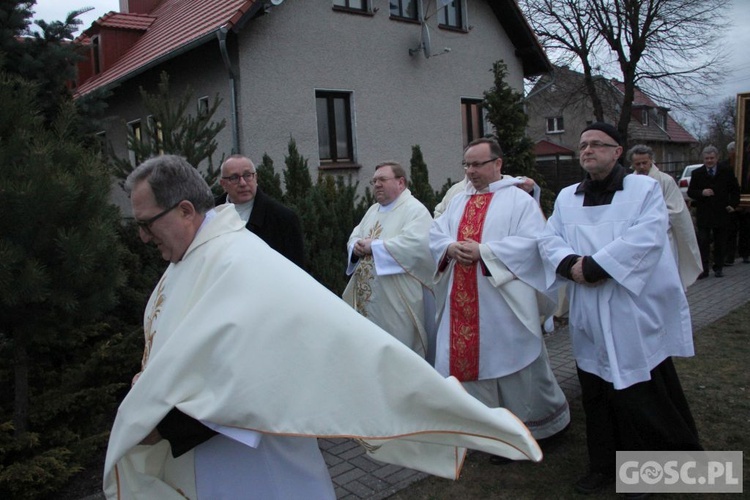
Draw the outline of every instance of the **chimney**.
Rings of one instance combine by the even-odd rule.
[[[120,13],[127,13],[148,14],[156,8],[162,0],[119,0],[120,8]]]

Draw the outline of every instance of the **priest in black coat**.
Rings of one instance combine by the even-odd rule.
[[[257,174],[254,164],[249,158],[241,155],[231,155],[222,166],[220,184],[226,193],[216,198],[216,204],[233,203],[240,216],[246,223],[247,229],[257,235],[272,248],[302,268],[304,268],[304,247],[300,221],[296,213],[267,195],[258,187]]]

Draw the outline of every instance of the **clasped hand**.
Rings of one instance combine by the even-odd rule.
[[[449,245],[447,251],[447,255],[459,264],[467,266],[472,264],[480,259],[479,243],[472,239],[466,239],[466,240],[454,242]]]

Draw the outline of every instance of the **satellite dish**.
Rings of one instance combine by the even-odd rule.
[[[425,58],[429,58],[431,55],[431,44],[429,30],[427,24],[424,22],[422,22],[422,28],[421,37],[422,47]]]
[[[270,3],[274,6],[278,6],[283,3],[284,0],[270,0]]]

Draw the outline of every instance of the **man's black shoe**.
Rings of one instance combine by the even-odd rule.
[[[708,277],[709,273],[706,271],[705,271],[700,274],[699,274],[697,278],[698,280],[703,279]]]
[[[614,483],[614,476],[598,472],[589,472],[587,475],[579,479],[574,485],[575,489],[580,493],[586,494],[590,494],[598,492],[611,485]]]
[[[723,272],[720,270],[716,271],[715,272],[715,277],[719,278],[724,276]]]
[[[725,261],[724,266],[732,266],[734,265],[734,261]]]

